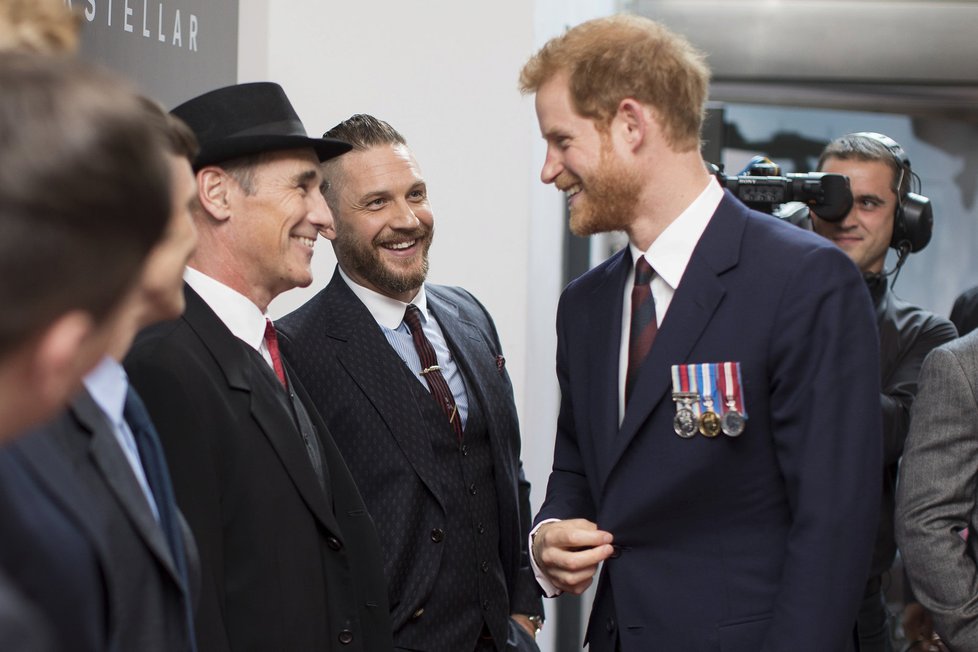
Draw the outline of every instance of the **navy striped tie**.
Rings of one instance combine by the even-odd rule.
[[[657,333],[657,326],[655,305],[650,286],[654,274],[654,270],[643,255],[635,263],[635,281],[631,296],[631,317],[629,337],[628,365],[625,388],[625,402],[627,406],[639,370],[651,347]]]

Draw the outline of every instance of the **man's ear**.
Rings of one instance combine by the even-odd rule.
[[[79,387],[81,379],[90,369],[86,368],[98,361],[104,352],[98,351],[85,351],[87,343],[91,349],[89,339],[95,336],[96,327],[90,315],[82,310],[75,310],[64,314],[44,329],[36,341],[29,370],[32,385],[39,400],[47,408],[53,410],[64,404]]]
[[[619,104],[615,115],[612,121],[612,129],[616,131],[619,137],[633,152],[637,150],[643,145],[650,135],[651,121],[654,119],[650,110],[641,103],[633,98],[624,98]]]
[[[230,217],[230,194],[235,182],[223,169],[215,166],[207,166],[197,172],[198,198],[201,205],[207,213],[217,220],[222,221]]]

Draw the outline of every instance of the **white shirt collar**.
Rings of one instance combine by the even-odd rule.
[[[254,349],[260,351],[263,343],[267,317],[250,299],[220,282],[190,267],[185,267],[184,279],[191,287],[217,315],[233,334]]]
[[[711,178],[706,187],[697,197],[655,240],[644,254],[655,271],[673,290],[677,288],[698,242],[710,220],[724,196],[723,190],[716,178]],[[630,247],[633,261],[644,253],[631,243]]]
[[[340,275],[353,292],[362,302],[376,321],[382,326],[391,330],[397,329],[403,321],[404,314],[408,303],[403,302],[381,294],[357,283],[348,276],[339,265],[338,268]],[[417,294],[410,302],[419,308],[423,320],[427,322],[426,292],[423,283]]]
[[[122,423],[126,397],[129,385],[128,378],[121,364],[110,356],[105,356],[83,379],[83,384],[95,402],[114,424]]]

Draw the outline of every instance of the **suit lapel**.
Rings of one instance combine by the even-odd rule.
[[[614,447],[607,444],[615,438],[619,428],[618,406],[619,402],[619,356],[621,336],[624,285],[632,267],[627,247],[610,261],[603,273],[603,277],[589,298],[588,308],[583,314],[570,316],[571,319],[583,321],[589,344],[586,386],[586,396],[594,398],[590,403],[590,429],[596,436],[594,450],[601,478],[606,476],[617,456]]]
[[[63,509],[82,530],[97,552],[104,569],[107,583],[111,583],[111,575],[108,570],[113,561],[108,558],[107,543],[104,538],[107,530],[103,517],[104,513],[79,483],[76,469],[71,465],[79,463],[72,458],[73,453],[56,440],[55,432],[46,430],[29,435],[9,446],[21,455],[34,478]]]
[[[272,446],[310,511],[333,533],[339,533],[339,527],[313,470],[285,394],[273,373],[264,374],[262,368],[265,363],[259,354],[234,336],[200,297],[187,285],[185,292],[187,299],[187,309],[183,317],[211,352],[217,365],[221,368],[230,390],[248,392],[250,399],[251,414],[262,432]]]
[[[107,485],[145,543],[178,584],[183,584],[175,567],[173,557],[161,528],[154,516],[143,491],[137,481],[130,465],[118,443],[107,419],[86,391],[72,402],[71,408],[77,420],[90,433],[89,455]]]
[[[726,292],[721,275],[737,264],[743,232],[746,225],[747,210],[726,191],[725,196],[696,246],[651,349],[637,376],[633,396],[613,445],[606,470],[613,468],[641,427],[655,410],[667,400],[671,410],[671,365],[696,362],[716,362],[709,360],[689,360],[688,356],[703,334]],[[601,476],[607,479],[607,472]],[[617,357],[617,350],[612,353]]]
[[[387,341],[373,317],[362,303],[352,292],[337,272],[331,281],[323,311],[326,321],[324,336],[342,343],[337,349],[337,359],[347,373],[371,402],[399,447],[421,480],[444,509],[446,502],[431,455],[427,453],[431,446],[429,434],[423,425],[425,421],[409,382],[393,382],[389,380],[407,376],[407,367]],[[418,382],[412,378],[406,378],[411,382]]]
[[[517,460],[513,459],[511,447],[504,441],[505,430],[500,424],[500,415],[492,406],[501,405],[508,401],[508,397],[498,397],[501,383],[491,382],[501,373],[497,365],[496,353],[489,349],[482,333],[476,324],[461,315],[459,306],[439,293],[438,287],[429,285],[426,289],[429,308],[433,313],[466,380],[466,389],[470,394],[470,402],[478,401],[486,420],[497,480],[497,492],[505,490],[508,495],[502,494],[497,497],[500,509],[518,504],[515,485],[511,480],[516,476],[503,471],[518,468]],[[499,522],[511,522],[501,518]]]

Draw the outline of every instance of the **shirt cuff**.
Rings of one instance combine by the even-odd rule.
[[[537,563],[533,554],[533,538],[540,527],[547,523],[556,522],[562,519],[545,519],[537,524],[530,532],[528,540],[529,546],[531,566],[536,580],[543,590],[546,597],[556,597],[563,592],[556,588],[549,580],[546,575],[540,568]]]

